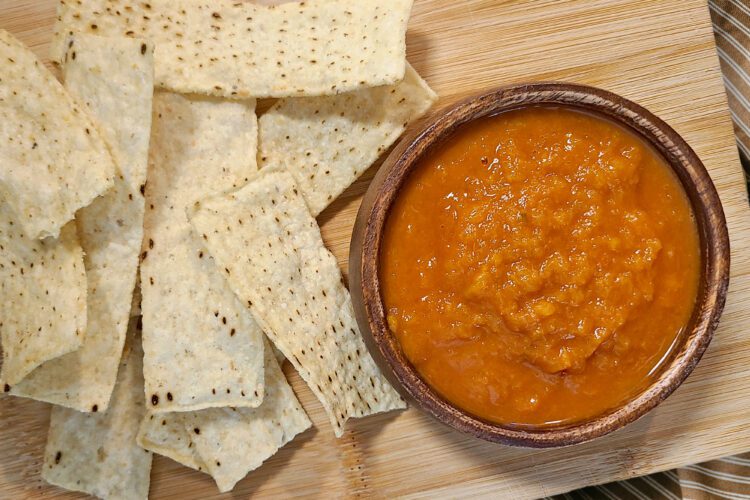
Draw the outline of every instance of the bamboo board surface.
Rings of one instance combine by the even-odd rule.
[[[731,289],[720,327],[706,355],[685,384],[660,407],[629,427],[592,443],[556,450],[522,450],[490,444],[456,433],[414,409],[350,422],[346,436],[336,441],[319,404],[301,380],[286,366],[294,387],[315,425],[242,481],[226,498],[255,496],[364,497],[499,497],[532,498],[567,491],[578,487],[645,474],[750,449],[750,212],[734,141],[707,8],[703,0],[582,0],[578,1],[416,0],[407,36],[409,60],[439,94],[441,107],[478,91],[506,83],[539,80],[562,80],[599,86],[640,103],[672,125],[701,156],[719,190],[727,217],[732,248]],[[39,477],[50,409],[42,403],[7,397],[0,399],[0,498],[77,498],[81,496],[45,484]],[[0,28],[10,30],[45,60],[54,17],[54,0],[0,0]],[[215,498],[220,496],[211,478],[158,456],[152,471],[151,499]],[[325,240],[346,272],[350,233],[362,193],[374,172],[374,166],[319,218]]]

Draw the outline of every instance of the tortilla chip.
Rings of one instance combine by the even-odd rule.
[[[147,450],[169,458],[188,467],[202,472],[205,467],[193,444],[190,433],[186,430],[185,421],[190,412],[172,412],[174,413],[147,414],[141,422],[137,438],[138,445]]]
[[[142,360],[143,355],[135,325],[137,321],[133,320],[130,325],[127,344],[120,364],[117,382],[109,409],[103,413],[84,413],[61,407],[53,406],[42,472],[43,480],[66,489],[85,492],[106,499],[146,499],[148,495],[152,455],[136,445],[136,431],[145,411],[143,397]]]
[[[39,240],[27,238],[11,217],[6,205],[0,202],[0,331],[3,349],[3,362],[0,374],[4,391],[8,392],[33,370],[44,362],[78,349],[82,344],[86,322],[86,277],[84,269],[83,255],[76,233],[75,223],[71,222],[64,226],[58,239],[50,238]]]
[[[107,36],[134,36],[151,39],[155,44],[156,81],[158,86],[177,92],[188,93],[193,92],[233,98],[326,95],[341,93],[364,87],[392,84],[403,78],[405,67],[405,36],[412,0],[312,0],[268,6],[230,0],[207,1],[201,0],[87,0],[83,2],[60,0],[52,50],[53,59],[61,61],[64,55],[64,40],[67,35],[79,31]]]
[[[207,199],[196,205],[191,222],[213,256],[235,292],[247,305],[267,335],[292,363],[324,406],[337,436],[341,436],[346,419],[405,407],[405,403],[382,375],[367,351],[354,318],[350,295],[342,283],[341,274],[334,256],[325,248],[319,230],[290,174],[263,169],[258,176],[244,187],[230,194]]]
[[[259,408],[213,408],[198,411],[147,415],[142,422],[139,434],[139,444],[145,448],[168,457],[191,468],[208,473],[214,478],[221,492],[230,491],[236,483],[274,454],[298,434],[309,428],[311,424],[279,366],[271,346],[266,341],[265,350],[265,373],[266,389],[264,401]]]
[[[146,199],[145,232],[140,276],[144,330],[144,370],[148,407],[153,412],[185,411],[224,406],[257,407],[263,399],[263,362],[262,333],[249,312],[232,292],[201,240],[192,232],[185,210],[200,198],[239,186],[256,172],[257,119],[254,113],[254,101],[228,101],[167,93],[155,93]]]
[[[192,432],[192,441],[208,472],[214,478],[221,493],[230,491],[236,483],[274,454],[298,434],[308,429],[312,425],[281,370],[270,345],[265,343],[265,395],[262,405],[257,408],[216,408],[186,414],[185,424],[188,432]]]
[[[115,172],[115,165],[99,133],[88,116],[84,113],[54,77],[30,51],[6,31],[0,29],[0,58],[3,68],[0,78],[0,196],[11,212],[10,216],[30,238],[57,237],[62,226],[73,218],[76,211],[112,186]]]
[[[423,115],[438,97],[408,63],[404,80],[393,85],[366,89],[336,96],[280,99],[259,120],[259,167],[283,167],[292,174],[312,214],[316,216],[349,186],[395,142],[409,123]]]
[[[122,175],[115,179],[114,188],[77,213],[78,232],[85,255],[84,261],[88,284],[86,337],[80,349],[45,363],[12,388],[11,394],[29,397],[84,411],[105,411],[117,376],[117,368],[125,339],[143,232],[144,198],[139,189],[145,184],[153,87],[152,49],[148,42],[127,38],[108,39],[86,35],[81,35],[69,41],[69,55],[64,70],[67,90],[84,104],[96,122],[119,167]]]

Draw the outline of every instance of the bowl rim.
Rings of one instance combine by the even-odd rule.
[[[703,163],[683,138],[666,123],[643,107],[614,93],[596,87],[562,82],[536,82],[503,86],[467,98],[436,113],[423,127],[408,134],[388,156],[368,188],[358,212],[350,248],[349,267],[353,303],[358,323],[370,352],[383,373],[401,393],[436,419],[460,431],[488,441],[515,446],[542,448],[577,444],[608,434],[640,418],[671,394],[694,369],[711,340],[725,303],[729,279],[730,250],[728,233],[722,205],[714,185]],[[391,207],[401,187],[419,158],[433,146],[448,137],[467,121],[524,107],[544,105],[577,108],[614,121],[637,133],[661,154],[677,175],[689,199],[698,228],[701,253],[701,279],[692,317],[678,344],[672,349],[671,360],[647,388],[617,408],[598,417],[571,424],[538,428],[505,425],[489,422],[459,408],[442,397],[425,382],[407,359],[386,323],[379,280],[378,267],[383,231]]]

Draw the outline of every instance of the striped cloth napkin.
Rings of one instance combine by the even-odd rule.
[[[750,452],[738,456],[728,457],[634,479],[585,488],[555,497],[555,500],[596,500],[600,499],[615,500],[680,500],[684,499],[699,500],[717,499],[750,500]],[[750,0],[709,0],[708,5],[712,19],[717,47],[740,156],[747,178],[750,178]]]

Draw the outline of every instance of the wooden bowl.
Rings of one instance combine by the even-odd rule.
[[[351,244],[349,266],[351,290],[358,322],[373,357],[394,386],[425,411],[440,421],[458,430],[489,441],[523,447],[557,447],[587,441],[618,429],[642,416],[670,395],[693,370],[709,344],[723,308],[727,291],[730,259],[728,233],[720,199],[703,164],[687,143],[667,124],[642,107],[615,94],[596,88],[564,83],[537,83],[504,87],[467,99],[440,113],[422,129],[403,139],[384,162],[365,195],[356,220]],[[506,426],[481,419],[455,406],[443,398],[424,381],[405,356],[397,340],[387,327],[378,272],[380,248],[389,211],[404,181],[426,151],[449,136],[461,125],[474,119],[532,105],[550,105],[577,108],[609,118],[637,132],[662,154],[679,178],[690,200],[698,227],[701,251],[701,276],[696,304],[690,322],[654,381],[638,395],[610,412],[589,420],[565,425],[532,427]]]

